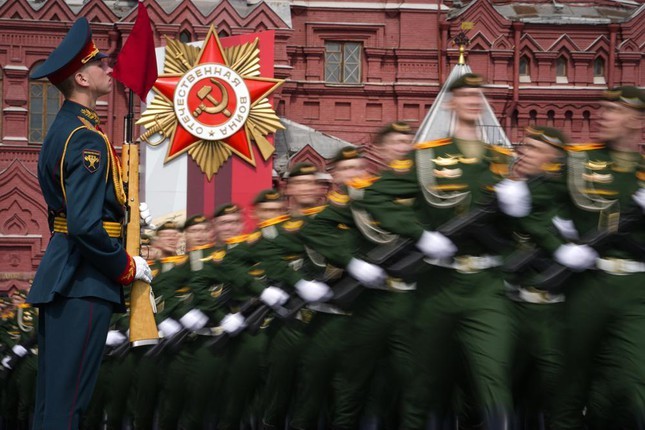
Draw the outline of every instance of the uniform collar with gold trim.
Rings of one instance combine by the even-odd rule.
[[[318,206],[301,210],[302,215],[306,216],[310,216],[315,215],[323,211],[326,207],[326,205],[320,205],[322,206]]]
[[[379,176],[367,176],[363,177],[357,178],[348,183],[348,186],[355,189],[361,189],[366,188],[370,186],[380,178]]]
[[[403,173],[407,172],[411,169],[413,165],[413,161],[409,159],[399,159],[401,160],[397,160],[391,161],[388,166],[396,172]]]
[[[190,248],[187,252],[191,252],[201,250],[203,250],[214,247],[216,245],[213,243],[209,243],[207,244],[198,246]]]
[[[585,143],[581,144],[578,144],[566,145],[565,148],[567,151],[578,152],[588,151],[602,149],[606,147],[607,146],[603,143]]]
[[[335,204],[339,206],[345,206],[349,203],[350,199],[350,197],[345,193],[335,190],[334,190],[329,193],[328,194],[328,200]]]
[[[243,235],[239,235],[226,239],[225,242],[227,245],[231,245],[241,243],[246,241],[249,235],[245,234],[241,234]]]
[[[282,215],[280,216],[271,218],[266,220],[259,223],[258,223],[257,227],[260,229],[281,223],[289,219],[291,217],[288,215]]]
[[[71,113],[79,117],[79,119],[88,121],[92,127],[97,127],[100,123],[100,119],[98,115],[95,111],[80,104],[69,100],[66,100],[60,109]]]
[[[452,142],[452,138],[448,137],[449,138],[443,138],[425,142],[420,142],[415,144],[415,149],[425,149],[438,147],[447,145],[451,143]]]

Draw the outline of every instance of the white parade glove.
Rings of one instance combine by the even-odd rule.
[[[208,321],[208,317],[198,309],[192,309],[185,314],[185,315],[181,317],[179,322],[190,331],[196,331],[202,328],[206,325]]]
[[[323,302],[332,297],[332,292],[328,285],[324,283],[316,281],[308,281],[303,279],[298,281],[295,285],[295,288],[298,294],[302,298],[307,302],[311,303],[314,302]]]
[[[505,179],[495,185],[494,188],[497,196],[499,208],[506,214],[513,217],[522,217],[526,216],[530,213],[531,205],[531,195],[528,187],[526,181],[518,181],[507,179]]]
[[[457,247],[449,238],[438,232],[430,231],[425,231],[415,246],[420,250],[428,257],[436,259],[444,259],[452,257],[457,251]]]
[[[143,227],[147,227],[151,229],[155,229],[155,226],[151,224],[152,222],[152,217],[149,209],[147,204],[145,202],[141,202],[139,205],[140,219],[140,225],[143,229]]]
[[[633,196],[633,200],[640,206],[644,213],[645,213],[645,188],[640,188],[639,190],[635,192]]]
[[[224,332],[232,336],[240,332],[245,326],[245,318],[239,313],[233,313],[225,316],[221,321],[220,326]]]
[[[147,283],[151,283],[152,279],[152,274],[147,262],[140,256],[134,256],[133,258],[135,266],[136,271],[135,275],[135,279],[137,279]]]
[[[111,330],[107,332],[106,345],[110,347],[114,347],[123,344],[127,339],[127,338],[124,334],[117,330]]]
[[[16,345],[12,348],[12,352],[17,356],[20,357],[24,357],[28,352],[26,348],[25,348],[21,345]]]
[[[380,267],[374,264],[372,264],[360,259],[352,258],[346,268],[350,275],[360,282],[362,284],[368,287],[377,287],[383,284],[387,277],[386,272]]]
[[[178,333],[182,329],[182,325],[173,319],[172,318],[168,318],[159,323],[158,329],[162,337],[168,338],[173,336]]]
[[[592,248],[586,245],[578,245],[569,243],[560,246],[554,253],[554,257],[557,262],[575,271],[582,271],[593,267],[598,257],[597,252]]]
[[[269,286],[263,290],[260,296],[260,300],[264,303],[270,307],[281,306],[289,300],[289,296],[286,292],[279,288],[273,286]]]
[[[11,356],[7,356],[3,358],[1,363],[3,367],[7,368],[8,369],[12,369],[11,365],[10,364],[12,358]]]
[[[555,227],[560,235],[564,238],[568,240],[579,240],[579,234],[572,220],[561,218],[556,216],[552,218],[552,222]]]

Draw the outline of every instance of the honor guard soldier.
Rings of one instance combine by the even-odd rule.
[[[591,429],[624,428],[644,428],[645,422],[645,345],[642,341],[645,335],[645,277],[644,171],[642,133],[645,116],[645,92],[638,87],[624,86],[606,92],[599,112],[597,133],[600,143],[574,145],[569,148],[568,163],[568,182],[572,205],[572,220],[581,240],[562,245],[553,253],[557,262],[574,271],[583,272],[572,277],[565,283],[567,330],[564,368],[559,386],[554,423],[555,429],[580,429],[586,425]],[[592,240],[599,235],[607,236],[605,241]]]
[[[121,229],[124,216],[125,195],[120,172],[120,162],[106,135],[100,129],[100,120],[95,111],[97,98],[111,92],[113,83],[111,75],[112,70],[92,40],[89,24],[84,17],[75,22],[62,42],[31,75],[32,80],[47,77],[62,93],[65,100],[44,140],[38,163],[38,178],[48,207],[50,227],[53,233],[46,252],[38,269],[27,301],[39,308],[39,356],[38,383],[34,429],[78,429],[80,417],[87,407],[94,388],[112,313],[124,310],[123,287],[138,279],[150,283],[151,275],[146,261],[139,256],[129,256],[121,243]]]

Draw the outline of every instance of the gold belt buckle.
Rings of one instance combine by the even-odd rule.
[[[461,256],[455,257],[455,261],[457,264],[457,271],[465,273],[472,273],[476,272],[476,268],[474,262],[474,258],[470,256]]]

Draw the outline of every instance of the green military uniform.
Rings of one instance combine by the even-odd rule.
[[[295,386],[298,365],[302,351],[305,350],[308,339],[306,333],[307,323],[311,322],[312,311],[301,311],[296,319],[272,324],[270,328],[270,339],[267,355],[268,373],[265,388],[263,425],[267,428],[282,427],[285,422]],[[274,227],[271,235],[263,235],[262,248],[258,254],[261,258],[259,267],[265,272],[269,284],[277,282],[276,286],[290,291],[300,279],[319,279],[323,271],[309,260],[306,249],[298,237],[298,232],[314,217],[323,210],[324,205],[303,211],[303,217],[294,217]]]
[[[471,383],[475,400],[493,427],[498,420],[507,421],[512,402],[510,391],[510,322],[501,273],[497,267],[501,265],[500,251],[471,236],[455,239],[458,250],[453,260],[433,260],[419,281],[414,322],[415,354],[420,365],[420,375],[414,379],[416,389],[406,390],[412,409],[404,418],[404,428],[423,428],[430,409],[432,420],[442,421],[450,411],[450,395],[458,366],[466,365],[472,377]],[[356,201],[356,206],[366,210],[372,215],[380,228],[418,241],[426,230],[435,230],[448,221],[475,208],[474,203],[489,200],[490,187],[507,169],[508,152],[500,148],[485,145],[480,142],[448,138],[418,144],[415,153],[416,167],[411,159],[403,161],[365,190],[361,199]],[[457,347],[463,352],[465,362],[459,359]],[[490,227],[501,223],[494,220]]]
[[[15,310],[6,314],[5,328],[7,335],[4,340],[8,348],[3,357],[16,345],[25,345],[28,353],[12,362],[11,369],[5,370],[5,379],[2,383],[5,387],[3,408],[6,428],[25,429],[29,427],[29,419],[34,410],[37,361],[37,347],[32,344],[36,333],[37,313],[36,309],[25,303],[19,305]]]
[[[583,408],[587,405],[588,425],[592,428],[641,428],[645,422],[645,347],[642,341],[645,336],[645,293],[641,287],[645,284],[645,264],[642,249],[645,239],[645,224],[641,218],[628,231],[599,251],[595,270],[583,272],[567,284],[566,314],[567,318],[566,358],[553,428],[562,429],[578,429],[584,426]],[[569,189],[574,205],[572,213],[576,227],[581,234],[615,228],[620,218],[632,210],[639,216],[644,212],[631,201],[634,193],[644,186],[643,159],[638,152],[617,151],[603,144],[572,146],[569,156]],[[588,394],[594,382],[599,390],[590,401]],[[641,94],[640,107],[642,113],[643,100]],[[629,97],[623,95],[616,102]],[[598,383],[597,374],[603,379]],[[632,248],[631,243],[641,247]]]
[[[550,427],[553,401],[563,360],[564,312],[564,294],[549,293],[537,290],[531,286],[532,278],[552,263],[552,253],[565,242],[557,233],[553,223],[554,216],[565,216],[568,197],[563,159],[543,166],[543,178],[528,182],[531,198],[531,209],[529,215],[517,219],[513,224],[513,235],[518,253],[540,252],[528,267],[523,268],[516,273],[508,274],[506,279],[507,293],[512,302],[511,309],[514,345],[513,364],[513,393],[517,419],[516,426],[527,428],[536,428],[541,414],[545,414],[546,426]],[[557,130],[545,127],[528,127],[526,137],[547,144],[564,151],[565,137]]]
[[[240,235],[227,240],[226,249],[218,250],[213,253],[203,269],[192,279],[191,286],[196,295],[196,306],[211,316],[211,320],[220,321],[226,314],[238,312],[241,305],[260,294],[265,287],[259,280],[262,272],[252,267],[253,255],[252,245],[246,243],[248,235]],[[218,355],[218,361],[222,363],[221,368],[226,370],[219,375],[221,390],[218,429],[238,429],[245,413],[252,410],[255,391],[260,385],[262,362],[267,340],[263,330],[256,334],[244,332],[229,340],[223,352]],[[222,294],[228,296],[227,301],[218,300]]]

